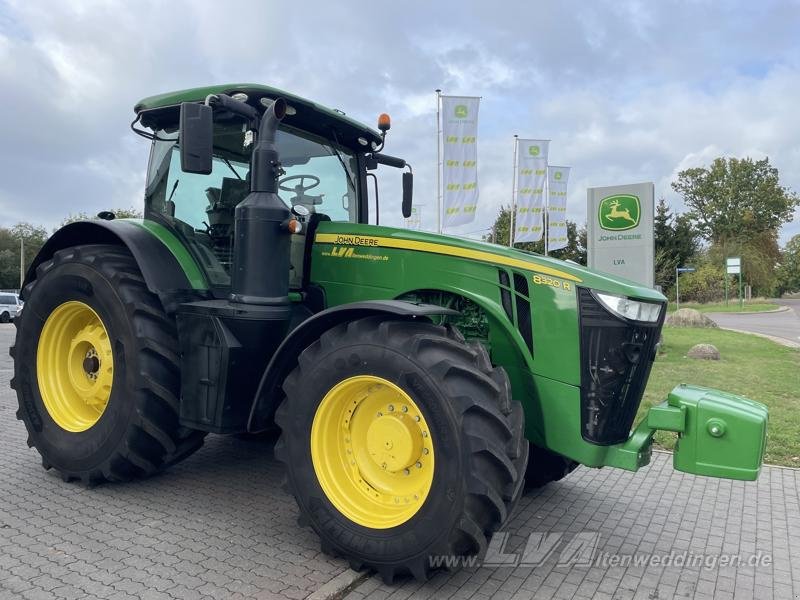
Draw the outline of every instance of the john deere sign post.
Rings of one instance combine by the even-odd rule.
[[[653,232],[654,202],[654,183],[634,184],[588,189],[588,267],[635,281],[650,287],[654,286],[654,236]]]

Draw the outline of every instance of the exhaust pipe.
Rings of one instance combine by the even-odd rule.
[[[236,303],[260,305],[286,305],[288,319],[290,254],[290,233],[285,226],[292,214],[277,194],[277,181],[280,170],[279,156],[275,144],[276,131],[280,122],[286,114],[286,102],[278,97],[265,111],[260,120],[256,142],[251,159],[250,179],[251,185],[249,195],[235,209],[234,267],[229,301]]]

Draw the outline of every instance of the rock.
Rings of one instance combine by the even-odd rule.
[[[688,351],[687,355],[689,358],[709,360],[720,360],[720,354],[717,348],[711,344],[701,343],[695,345]]]
[[[707,328],[718,327],[714,321],[705,315],[694,309],[686,308],[682,308],[669,315],[666,320],[666,325],[674,327],[705,327]]]

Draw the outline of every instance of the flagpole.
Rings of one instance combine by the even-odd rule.
[[[517,172],[517,163],[518,141],[518,135],[514,133],[513,169],[512,167],[512,196],[509,231],[509,247],[513,247],[514,229],[514,222],[516,207],[516,189],[515,191]]]
[[[441,234],[442,232],[442,205],[441,182],[441,172],[442,168],[441,161],[441,122],[440,118],[441,96],[441,89],[437,89],[435,90],[437,97],[436,119],[437,121],[437,138],[436,142],[437,148],[437,188],[436,192],[437,200],[437,232]]]
[[[545,181],[544,192],[545,196],[543,200],[543,213],[542,217],[544,238],[544,255],[548,257],[549,233],[549,169],[550,167],[548,163],[545,170]]]

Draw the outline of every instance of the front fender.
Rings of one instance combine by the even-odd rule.
[[[297,364],[297,358],[304,349],[316,340],[326,331],[342,323],[370,316],[382,314],[398,318],[411,320],[418,319],[430,320],[429,316],[440,315],[458,315],[457,311],[447,308],[426,304],[417,304],[396,300],[377,300],[344,304],[321,311],[301,323],[285,338],[272,357],[262,377],[249,417],[248,432],[260,432],[269,427],[273,414],[282,395],[280,388],[284,379]]]

